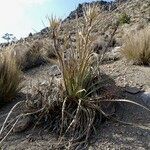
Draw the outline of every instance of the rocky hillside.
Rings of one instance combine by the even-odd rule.
[[[74,19],[77,17],[75,16],[82,17],[83,15],[83,7],[87,5],[95,5],[95,4],[102,8],[103,11],[109,11],[117,8],[117,4],[116,6],[117,3],[113,2],[99,1],[94,1],[90,3],[85,3],[87,2],[78,5],[77,9],[71,12],[67,18],[66,17],[65,21]]]
[[[101,14],[99,19],[99,23],[98,23],[94,33],[99,39],[107,40],[113,31],[114,25],[114,24],[118,19],[121,14],[126,13],[130,18],[130,23],[126,24],[126,23],[119,26],[116,33],[115,37],[116,45],[120,45],[122,40],[123,35],[127,33],[129,31],[133,31],[133,32],[144,28],[145,27],[150,25],[150,1],[148,0],[115,0],[114,2],[98,1],[94,1],[90,3],[87,3],[79,4],[76,10],[72,11],[69,15],[63,22],[63,28],[64,32],[68,31],[72,33],[74,32],[75,26],[75,18],[77,14],[79,16],[82,22],[83,11],[83,7],[86,5],[91,5],[95,4],[99,5],[101,12],[100,11]],[[47,40],[48,36],[49,27],[42,29],[39,33],[31,34],[30,33],[28,37],[19,40],[14,44],[19,43],[23,43],[30,42],[36,40],[42,40],[46,38]],[[9,43],[11,44],[6,43],[2,43],[1,45],[0,43],[0,49],[7,47],[8,45],[12,45],[15,43]]]
[[[128,14],[126,15],[130,17],[130,21],[131,22],[122,24],[118,27],[115,37],[116,42],[120,45],[122,40],[123,35],[125,35],[128,31],[135,32],[144,28],[150,25],[150,4],[149,0],[142,0],[144,1],[138,0],[117,0],[119,1],[111,2],[98,1],[96,2],[90,3],[91,5],[96,4],[97,4],[100,6],[101,10],[101,14],[99,20],[99,24],[97,24],[97,26],[95,30],[95,34],[99,37],[101,37],[101,36],[106,39],[106,37],[109,37],[113,31],[114,25],[118,19],[123,13]],[[67,29],[73,30],[72,25],[74,21],[76,14],[80,17],[82,18],[83,14],[83,8],[85,5],[89,5],[89,3],[85,3],[83,4],[79,4],[79,5],[76,10],[71,12],[69,16],[67,18],[65,24],[68,25]]]

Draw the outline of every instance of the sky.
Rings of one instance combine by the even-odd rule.
[[[45,18],[48,16],[50,17],[52,14],[57,16],[63,18],[67,17],[71,11],[72,11],[77,7],[79,3],[87,2],[91,2],[94,0],[0,0],[0,42],[4,42],[6,41],[1,38],[5,33],[10,33],[12,34],[19,39],[22,37],[24,37],[28,36],[30,32],[33,33],[38,32],[46,26],[48,26],[48,20]]]

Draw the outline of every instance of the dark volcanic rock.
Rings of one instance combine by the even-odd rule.
[[[98,1],[94,1],[90,3],[87,3],[79,4],[76,10],[72,11],[69,15],[64,21],[69,20],[75,19],[77,14],[78,17],[82,17],[83,15],[83,10],[84,6],[89,5],[98,5],[103,11],[107,11],[114,10],[116,7],[116,3],[114,2]]]
[[[29,37],[32,37],[34,35],[31,33],[29,33]]]
[[[42,28],[41,33],[42,35],[47,34],[48,34],[49,30],[49,28],[47,27],[43,29]]]

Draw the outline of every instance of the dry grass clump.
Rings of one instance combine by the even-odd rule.
[[[43,46],[43,42],[39,40],[35,41],[32,41],[28,43],[15,45],[12,49],[12,53],[16,59],[17,64],[19,65],[22,71],[25,71],[31,69],[35,67],[37,67],[45,63],[46,63],[45,56],[44,58]]]
[[[21,72],[18,65],[17,65],[15,57],[14,57],[8,52],[4,52],[6,53],[1,53],[0,60],[0,103],[3,103],[11,101],[15,96],[21,89],[20,82],[21,84]]]
[[[122,51],[121,51],[123,56],[128,60],[132,62],[134,63],[132,64],[141,65],[150,65],[150,28],[145,28],[147,29],[142,30],[135,34],[129,34],[125,39],[125,43],[122,49]]]
[[[80,149],[84,147],[87,148],[90,135],[93,133],[95,133],[104,116],[108,118],[115,112],[110,110],[106,112],[108,104],[110,109],[115,109],[115,102],[107,97],[101,95],[101,89],[106,81],[102,79],[99,67],[99,59],[98,55],[95,55],[92,44],[95,39],[92,33],[99,20],[98,7],[94,5],[95,6],[86,6],[84,10],[84,21],[79,24],[77,17],[77,21],[76,40],[74,45],[70,39],[71,38],[69,33],[63,35],[64,42],[61,45],[60,41],[60,36],[62,37],[60,33],[61,27],[61,21],[53,16],[50,20],[51,36],[53,40],[53,46],[56,57],[57,55],[59,67],[62,73],[62,79],[56,87],[55,89],[54,82],[50,83],[48,87],[43,90],[38,88],[36,93],[32,99],[35,109],[37,105],[42,110],[36,117],[47,123],[47,120],[49,120],[49,126],[50,130],[60,134],[60,141],[58,146],[67,149]],[[28,103],[28,108],[31,108],[33,106],[29,98]],[[67,143],[64,137],[68,137]],[[49,89],[48,91],[45,89]]]
[[[25,53],[24,60],[22,66],[23,66],[23,70],[28,70],[28,69],[36,67],[41,65],[45,63],[46,62],[44,58],[42,50],[43,46],[43,45],[42,41],[35,41],[33,44],[29,45],[29,50]]]

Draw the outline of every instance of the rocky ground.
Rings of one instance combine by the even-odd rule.
[[[128,123],[132,123],[129,125],[109,120],[102,124],[100,124],[100,130],[97,131],[97,136],[93,137],[89,150],[109,150],[113,149],[118,150],[122,149],[124,150],[128,149],[133,150],[146,150],[150,149],[150,117],[149,112],[145,110],[138,106],[131,104],[122,103],[122,107],[118,107],[117,114],[119,116],[119,120]],[[132,100],[150,108],[150,102],[148,98],[148,102],[144,94],[146,90],[148,93],[150,86],[149,80],[150,74],[150,68],[146,67],[135,66],[128,64],[122,60],[102,65],[101,67],[101,71],[110,77],[112,77],[113,83],[117,89],[119,89],[118,93],[121,98],[125,98],[129,100]],[[17,133],[13,133],[8,137],[4,143],[3,148],[5,150],[44,150],[53,149],[51,146],[57,142],[56,137],[48,132],[48,130],[41,127],[34,129],[33,131],[32,128],[28,128],[28,130]],[[59,75],[59,71],[58,71],[56,66],[47,65],[37,68],[33,69],[25,73],[24,77],[25,79],[25,83],[29,84],[30,80],[34,84],[41,82],[46,82],[47,78],[53,73],[56,75]],[[3,121],[10,109],[16,102],[14,102],[4,107],[0,112],[0,124],[2,125]]]

